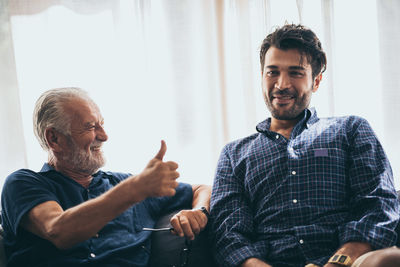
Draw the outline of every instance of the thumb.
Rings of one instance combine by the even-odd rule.
[[[164,140],[161,140],[161,145],[160,149],[157,154],[156,153],[155,159],[161,160],[162,161],[167,149],[166,144]]]

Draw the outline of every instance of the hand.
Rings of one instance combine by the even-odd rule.
[[[328,263],[323,266],[325,267],[340,267],[341,265],[336,264],[332,263]]]
[[[171,161],[163,162],[163,158],[166,152],[167,148],[165,143],[162,139],[160,149],[156,156],[151,160],[143,171],[136,178],[140,186],[138,188],[143,191],[141,193],[146,197],[171,196],[175,195],[175,189],[178,185],[178,182],[175,180],[179,177],[179,173],[175,170],[178,168],[178,164]]]
[[[185,236],[190,240],[194,240],[195,236],[199,234],[205,227],[208,221],[207,216],[199,209],[194,209],[192,210],[182,210],[178,213],[173,216],[170,221],[171,224],[174,229],[173,233],[174,233],[182,237]]]
[[[257,258],[249,258],[243,263],[242,263],[241,267],[272,267],[272,266]]]

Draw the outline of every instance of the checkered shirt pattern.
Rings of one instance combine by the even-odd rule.
[[[220,266],[237,266],[247,258],[257,257],[275,266],[303,267],[309,263],[323,266],[341,245],[350,241],[367,242],[375,249],[391,246],[395,243],[397,236],[394,230],[399,220],[399,208],[390,165],[380,143],[366,120],[355,116],[328,118],[318,118],[315,109],[306,109],[302,120],[297,123],[288,139],[277,133],[270,131],[270,118],[257,125],[257,133],[245,138],[230,143],[224,147],[218,163],[211,201],[210,232],[213,239],[215,256]]]

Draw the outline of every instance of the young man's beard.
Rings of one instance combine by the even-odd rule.
[[[93,174],[100,168],[105,165],[105,160],[102,151],[88,152],[78,147],[72,139],[69,139],[68,142],[71,149],[68,154],[64,155],[63,160],[69,162],[77,171],[91,175]]]
[[[271,99],[272,93],[271,93],[269,98],[265,97],[265,102],[269,111],[270,111],[272,117],[279,120],[292,120],[297,119],[300,114],[308,107],[311,99],[312,92],[310,89],[310,91],[306,93],[300,98],[299,97],[296,93],[290,95],[294,95],[294,101],[296,101],[292,104],[291,108],[282,112],[278,109],[273,106]],[[285,95],[290,94],[287,91],[283,90],[277,94]]]

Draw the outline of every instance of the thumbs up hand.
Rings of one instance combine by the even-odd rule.
[[[162,140],[160,149],[154,158],[150,160],[150,161],[144,170],[136,177],[141,185],[139,188],[143,190],[142,194],[147,197],[169,196],[173,196],[175,193],[175,189],[178,185],[178,182],[175,180],[179,177],[179,173],[177,172],[178,164],[172,161],[163,162],[163,158],[165,154],[167,149],[166,144],[164,140]]]

